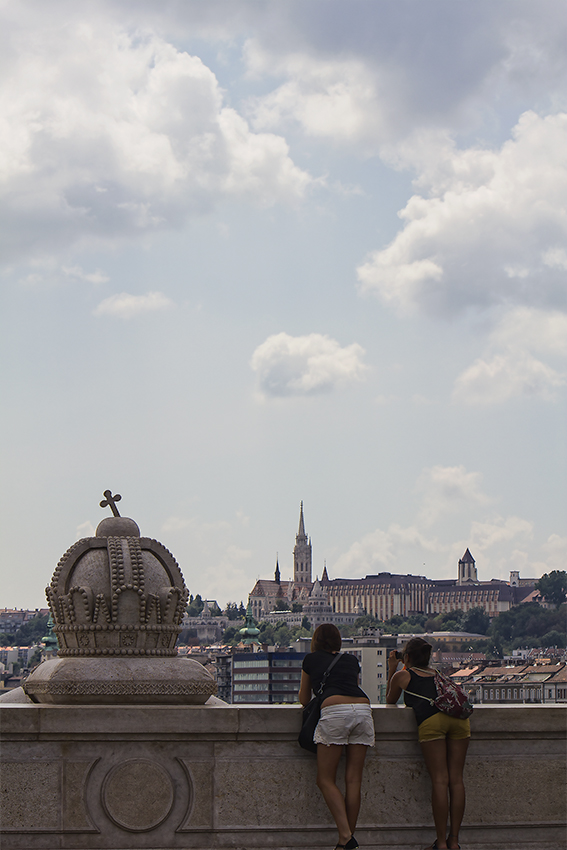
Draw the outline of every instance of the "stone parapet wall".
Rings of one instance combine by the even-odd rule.
[[[331,848],[337,839],[330,817],[315,784],[315,758],[296,746],[301,710],[294,706],[54,706],[6,704],[0,707],[2,742],[2,850],[64,849],[69,850],[171,850],[175,848],[250,850],[257,848]],[[471,720],[473,735],[466,767],[467,806],[461,839],[462,848],[502,850],[558,850],[565,847],[565,746],[567,709],[564,705],[477,707]],[[429,799],[430,787],[417,742],[413,712],[399,707],[374,707],[377,740],[368,757],[357,836],[362,848],[412,850],[430,844],[434,837]]]

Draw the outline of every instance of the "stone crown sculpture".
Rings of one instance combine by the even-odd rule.
[[[174,656],[178,653],[175,648],[188,595],[180,568],[171,553],[158,541],[140,536],[140,531],[134,520],[116,515],[101,521],[96,530],[96,537],[78,540],[60,559],[46,592],[60,648],[59,657],[74,656],[127,655]]]
[[[141,536],[135,520],[119,516],[116,503],[121,497],[106,490],[102,507],[110,506],[113,514],[98,525],[95,537],[78,540],[60,559],[46,592],[59,646],[58,655],[35,668],[23,685],[24,692],[35,702],[92,704],[113,702],[203,704],[216,692],[216,684],[210,673],[196,660],[178,657],[176,646],[188,595],[180,568],[171,553],[159,541]]]

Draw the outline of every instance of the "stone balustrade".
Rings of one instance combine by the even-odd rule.
[[[173,849],[226,850],[333,848],[337,835],[315,783],[315,758],[296,745],[301,709],[293,706],[69,706],[4,704],[0,709],[2,744],[2,850],[55,850]],[[502,850],[560,850],[565,847],[565,745],[567,710],[565,706],[477,706],[471,720],[473,735],[466,767],[467,807],[461,838],[463,848]],[[374,712],[377,737],[375,749],[369,751],[357,837],[363,849],[414,850],[431,843],[434,837],[429,799],[430,787],[417,742],[413,712],[401,707],[376,706]]]

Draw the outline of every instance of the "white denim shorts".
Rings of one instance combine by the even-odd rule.
[[[321,716],[314,733],[314,742],[329,745],[361,744],[367,746],[374,746],[375,740],[372,712],[369,704],[363,703],[354,703],[352,704],[341,704],[324,707],[321,711]]]

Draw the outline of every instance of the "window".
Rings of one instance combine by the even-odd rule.
[[[292,691],[297,692],[298,688],[297,687],[297,683],[290,683],[278,682],[276,686],[275,684],[272,689],[273,692],[278,691]]]
[[[267,668],[269,665],[267,659],[259,660],[254,660],[234,660],[234,668],[244,668],[263,667]]]
[[[235,681],[238,680],[268,680],[269,673],[267,672],[263,673],[235,673],[233,677]]]
[[[267,692],[263,694],[234,694],[234,702],[247,703],[257,702],[268,703],[268,697]]]
[[[273,681],[290,680],[295,682],[299,682],[301,675],[299,671],[293,671],[295,672],[283,673],[272,673],[272,677],[271,677]]]
[[[262,691],[267,692],[267,684],[259,683],[234,683],[234,691]]]
[[[516,688],[514,688],[514,699],[517,699],[518,697],[518,689]]]
[[[499,700],[500,698],[500,689],[496,689],[496,700]]]
[[[507,690],[507,698],[510,699],[512,698],[512,691],[509,687]]]
[[[272,663],[272,667],[292,667],[300,670],[301,666],[302,658],[300,659],[274,659]]]

